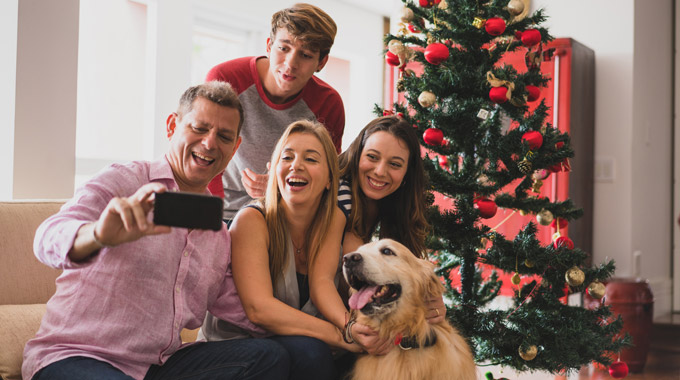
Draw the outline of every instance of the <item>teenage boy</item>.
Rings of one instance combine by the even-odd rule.
[[[176,191],[207,193],[207,185],[218,173],[222,172],[239,146],[243,112],[236,94],[227,83],[211,82],[188,89],[181,98],[178,110],[167,118],[167,133],[171,146],[164,157],[154,162],[138,161],[108,167],[75,192],[75,196],[37,229],[34,245],[36,257],[48,266],[65,269],[57,280],[57,291],[47,304],[47,311],[35,338],[28,342],[24,350],[23,378],[28,380],[55,379],[167,379],[171,378],[212,379],[287,379],[290,361],[282,346],[269,339],[240,339],[218,342],[201,342],[189,345],[181,343],[180,332],[183,328],[195,329],[202,325],[207,310],[255,335],[263,332],[249,322],[241,305],[228,267],[230,260],[230,235],[225,225],[219,232],[154,225],[150,220],[155,192]]]
[[[267,161],[284,130],[290,123],[302,119],[316,120],[325,125],[329,132],[339,153],[345,123],[343,103],[338,93],[329,85],[315,76],[325,65],[337,31],[336,25],[330,16],[316,6],[301,3],[275,13],[272,17],[270,37],[266,41],[267,56],[240,58],[222,63],[212,68],[206,77],[206,81],[215,80],[230,82],[238,93],[246,114],[241,146],[223,175],[214,179],[209,186],[211,193],[225,197],[224,218],[229,221],[241,207],[253,199],[264,195],[267,179]]]

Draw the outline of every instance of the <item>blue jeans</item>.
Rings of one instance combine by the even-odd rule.
[[[332,353],[329,346],[324,342],[315,338],[303,336],[276,336],[268,338],[282,345],[290,356],[290,380],[316,380],[335,379],[336,373]]]
[[[276,342],[266,339],[239,339],[233,340],[201,343],[184,348],[172,355],[162,366],[152,365],[145,376],[144,380],[177,379],[206,380],[220,379],[229,380],[233,379],[250,380],[287,379],[290,371],[290,363],[288,353]],[[128,380],[133,379],[109,364],[95,359],[84,357],[72,357],[50,364],[34,375],[33,380],[66,380],[72,379],[97,380]]]

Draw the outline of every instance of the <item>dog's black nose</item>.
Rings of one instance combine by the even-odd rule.
[[[343,258],[343,264],[346,266],[351,266],[356,265],[362,261],[362,257],[360,253],[356,252],[355,252],[347,254]]]

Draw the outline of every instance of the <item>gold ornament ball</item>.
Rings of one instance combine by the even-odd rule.
[[[531,268],[532,268],[536,265],[535,264],[532,260],[528,259],[525,259],[524,263],[526,267]]]
[[[414,18],[414,13],[410,8],[406,7],[403,7],[401,13],[401,21],[405,23],[407,23],[411,22]]]
[[[596,299],[600,299],[604,297],[606,288],[605,285],[598,281],[593,281],[595,282],[590,283],[588,287],[588,293],[591,297]]]
[[[432,106],[435,102],[436,101],[436,97],[432,92],[428,91],[424,91],[418,96],[418,101],[420,105],[427,108]]]
[[[554,217],[554,216],[551,211],[544,209],[537,214],[536,218],[538,223],[544,226],[548,226],[553,221]]]
[[[521,346],[518,351],[521,358],[526,361],[530,361],[534,359],[537,355],[537,347],[534,345],[530,345],[526,350],[522,350]]]
[[[524,11],[525,6],[523,1],[519,0],[512,0],[508,3],[507,8],[510,14],[514,16],[516,16],[520,14]]]
[[[445,0],[441,0],[441,1],[438,6],[438,8],[444,10],[448,9],[448,2]]]
[[[516,273],[512,276],[511,281],[514,285],[519,285],[521,281],[521,277]]]
[[[581,285],[584,281],[585,279],[585,275],[583,271],[579,268],[575,266],[571,268],[565,273],[565,278],[567,282],[570,286],[577,286]]]
[[[392,53],[396,55],[400,55],[403,51],[404,47],[401,41],[397,40],[390,40],[388,44],[388,50]]]
[[[526,216],[528,213],[528,211],[524,210],[519,210],[519,214],[523,216]]]

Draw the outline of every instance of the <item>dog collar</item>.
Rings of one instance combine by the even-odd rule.
[[[396,346],[397,345],[403,350],[409,350],[415,348],[423,348],[433,346],[437,341],[437,336],[435,333],[431,332],[426,339],[422,346],[419,344],[416,336],[403,337],[401,334],[397,335],[394,342]]]

